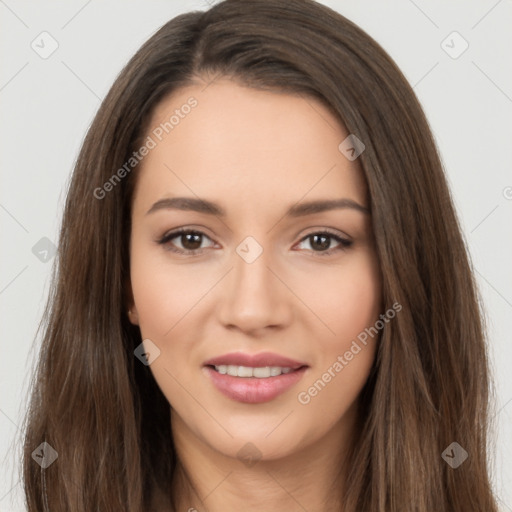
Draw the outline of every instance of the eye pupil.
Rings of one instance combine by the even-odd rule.
[[[190,250],[194,250],[200,248],[202,235],[198,233],[194,233],[186,233],[181,235],[181,240],[184,248]]]
[[[316,235],[312,235],[313,243],[311,244],[314,249],[316,248],[317,249],[323,250],[324,249],[328,249],[330,245],[330,238],[331,237],[320,234],[314,234]],[[324,241],[318,244],[317,244],[318,239],[322,239]]]

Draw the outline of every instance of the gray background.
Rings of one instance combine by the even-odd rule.
[[[2,261],[0,272],[0,305],[2,317],[2,348],[0,360],[0,511],[24,511],[17,452],[22,417],[26,407],[28,385],[39,343],[33,341],[48,289],[52,258],[50,242],[56,242],[67,181],[86,131],[100,103],[122,66],[153,32],[177,13],[208,8],[208,1],[105,1],[93,0],[77,2],[0,0],[1,40],[0,106],[2,119],[0,138],[1,179],[0,210]],[[360,25],[386,49],[406,75],[422,103],[440,149],[474,266],[487,314],[491,361],[496,381],[496,457],[492,474],[503,511],[512,511],[512,346],[510,339],[512,312],[512,180],[511,163],[512,67],[509,56],[512,49],[512,0],[453,1],[401,0],[382,2],[375,0],[356,1],[321,1]],[[51,49],[52,37],[58,44],[57,50],[45,60],[30,45],[43,52],[41,37],[45,37],[44,49]],[[457,31],[470,46],[459,56],[465,42],[452,32]],[[45,30],[52,36],[38,36]]]

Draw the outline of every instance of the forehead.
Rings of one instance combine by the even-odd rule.
[[[366,187],[362,171],[357,161],[349,161],[337,148],[349,134],[335,116],[318,100],[305,96],[258,90],[240,85],[228,79],[220,79],[209,84],[203,83],[188,86],[177,90],[163,100],[154,111],[146,136],[154,139],[154,146],[143,160],[139,170],[137,191],[149,201],[155,201],[164,195],[193,194],[203,197],[213,197],[219,201],[236,202],[247,208],[265,203],[293,203],[304,197],[308,199],[343,196],[365,203]]]

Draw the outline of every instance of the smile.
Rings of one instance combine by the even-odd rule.
[[[273,377],[292,372],[293,370],[289,367],[270,366],[262,367],[252,367],[232,365],[217,365],[219,366],[214,366],[215,370],[221,374],[226,374],[235,377],[250,378],[248,377],[265,378]]]

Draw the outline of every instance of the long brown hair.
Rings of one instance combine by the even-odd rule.
[[[322,101],[366,147],[359,159],[368,184],[374,235],[383,278],[383,303],[385,310],[398,301],[404,308],[383,332],[372,371],[361,396],[361,427],[351,450],[343,512],[460,512],[497,510],[490,483],[487,452],[491,390],[481,312],[472,271],[438,153],[427,122],[414,93],[395,63],[375,41],[341,14],[311,0],[227,0],[204,12],[192,12],[175,17],[155,33],[126,65],[105,98],[87,134],[70,182],[60,235],[57,265],[43,325],[42,345],[25,424],[23,475],[28,511],[148,511],[155,491],[160,488],[174,504],[169,488],[177,464],[170,428],[170,407],[149,370],[132,354],[141,341],[140,330],[129,322],[126,313],[129,258],[130,211],[137,166],[101,197],[95,193],[126,163],[146,133],[154,107],[169,93],[202,77],[228,76],[250,87],[297,94]],[[57,461],[45,468],[35,463],[31,453],[44,441],[58,453]],[[455,441],[469,456],[457,469],[450,466],[441,455]]]

